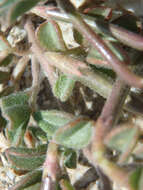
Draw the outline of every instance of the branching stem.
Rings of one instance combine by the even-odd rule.
[[[57,1],[70,18],[72,23],[83,36],[100,52],[103,57],[111,66],[117,73],[120,77],[123,80],[128,84],[135,87],[142,88],[143,88],[143,79],[136,75],[127,68],[115,55],[108,47],[100,37],[90,28],[88,24],[86,24],[84,20],[82,18],[79,13],[77,13],[75,9],[71,3],[67,0],[57,0]]]
[[[25,25],[25,28],[28,33],[29,40],[32,44],[32,45],[31,49],[33,53],[34,53],[41,65],[41,67],[42,67],[45,74],[48,75],[49,83],[50,81],[51,86],[53,86],[55,82],[54,72],[54,68],[50,65],[48,63],[44,56],[43,57],[44,51],[40,47],[38,43],[36,37],[35,39],[35,34],[33,25],[30,19],[28,19]]]

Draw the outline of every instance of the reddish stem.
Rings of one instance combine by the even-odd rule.
[[[78,18],[80,19],[76,19],[77,17],[73,18],[72,17],[72,21],[74,25],[96,49],[101,53],[104,58],[112,67],[117,73],[121,78],[122,79],[128,84],[132,86],[139,87],[137,88],[142,88],[143,86],[143,79],[139,77],[133,73],[121,62],[107,46],[101,38],[85,23],[81,17]]]
[[[127,30],[121,27],[111,24],[108,26],[110,27],[110,31],[111,31],[114,37],[115,37],[124,44],[131,47],[141,51],[143,50],[143,36],[140,35]]]
[[[105,124],[109,119],[110,118],[111,118],[110,123],[107,129],[109,131],[112,126],[116,123],[120,115],[120,111],[124,103],[126,97],[129,91],[129,87],[126,85],[125,84],[122,80],[119,79],[118,78],[113,86],[112,91],[108,98],[107,99],[101,114],[100,117],[100,118]]]
[[[58,0],[58,2],[60,5],[68,15],[70,17],[71,21],[73,24],[77,29],[91,44],[94,47],[100,52],[103,57],[111,66],[117,73],[120,77],[123,80],[128,84],[135,87],[142,88],[143,88],[143,79],[136,75],[127,68],[116,56],[108,47],[104,42],[85,22],[82,18],[79,13],[77,13],[75,9],[71,3],[67,0]]]

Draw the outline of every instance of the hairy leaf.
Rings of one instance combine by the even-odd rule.
[[[87,58],[86,58],[89,63],[94,65],[98,67],[103,67],[112,69],[111,68],[111,66],[109,64],[102,56],[95,48],[91,47],[89,50]],[[106,42],[106,43],[108,46],[117,57],[119,60],[124,61],[128,63],[128,60],[125,59],[127,59],[126,56],[128,55],[124,55],[121,48],[119,48],[121,47],[116,44],[118,43],[113,43],[109,42],[111,43],[107,42],[109,43]]]
[[[129,178],[130,184],[134,190],[142,190],[143,185],[142,187],[143,183],[143,168],[137,168],[136,170],[131,173]]]
[[[47,151],[47,145],[42,145],[37,148],[33,149],[23,148],[16,148],[12,147],[6,150],[6,156],[8,160],[14,168],[24,170],[30,171],[37,168],[42,165],[45,159],[46,149]]]
[[[107,98],[111,92],[112,85],[113,81],[108,77],[104,74],[100,73],[96,71],[91,71],[91,69],[82,69],[81,71],[83,75],[79,77],[77,77],[77,81],[80,81],[83,85],[87,86],[94,91],[100,95],[105,98]]]
[[[42,183],[37,183],[35,184],[23,189],[24,190],[40,190],[41,184]]]
[[[67,123],[75,117],[71,114],[68,114],[68,113],[55,110],[50,110],[52,111],[40,111],[36,113],[35,113],[34,117],[35,119],[38,123],[42,130],[46,132],[48,136],[53,136],[56,130],[60,128],[61,127],[62,127]]]
[[[65,55],[53,52],[46,52],[45,54],[52,64],[59,69],[65,74],[70,74],[68,75],[74,77],[76,81],[80,81],[83,85],[87,86],[93,90],[98,93],[102,96],[106,98],[110,94],[112,85],[112,79],[98,72],[92,72],[91,70],[85,63],[73,58],[69,56],[65,56]]]
[[[80,149],[87,146],[89,143],[91,139],[92,135],[92,126],[94,125],[93,121],[91,121],[82,117],[81,117],[74,119],[67,124],[63,127],[57,130],[53,138],[58,144],[63,145],[68,148],[79,149]]]
[[[75,80],[74,80],[71,78],[65,75],[60,75],[60,76],[56,82],[56,83],[53,90],[55,96],[61,100],[63,102],[67,100],[69,100],[67,99],[71,96],[72,92],[73,89],[75,84]]]
[[[82,44],[83,38],[83,36],[75,29],[73,29],[73,35],[75,40],[78,44]]]
[[[29,187],[30,186],[36,184],[36,183],[41,182],[42,175],[42,171],[34,170],[36,171],[33,171],[29,173],[25,176],[13,186],[8,190],[22,190]],[[39,190],[36,185],[36,188],[33,190]]]
[[[108,138],[107,145],[108,146],[113,149],[117,150],[121,152],[123,152],[127,151],[130,146],[134,146],[135,142],[136,144],[136,139],[138,135],[138,128],[133,127],[135,128],[128,127],[124,128],[122,126],[122,130],[117,131],[115,134],[111,135],[111,137]],[[110,136],[110,134],[108,135]]]
[[[3,96],[8,96],[10,94],[14,92],[14,86],[7,86],[3,88],[2,92],[0,92],[0,98],[5,97]]]
[[[24,92],[20,92],[16,94],[11,94],[8,96],[2,98],[1,101],[1,107],[3,116],[7,119],[9,123],[7,133],[8,131],[8,136],[12,142],[14,140],[15,136],[22,134],[25,130],[30,117],[30,113],[31,111],[29,105],[28,106],[29,95],[26,95],[28,94]]]
[[[18,17],[22,15],[29,10],[39,2],[41,0],[6,0],[1,4],[0,9],[0,14],[2,15],[6,15],[7,13],[7,18],[6,18],[9,23],[11,23],[15,22]]]
[[[55,21],[51,20],[50,21],[43,23],[38,27],[37,32],[37,37],[41,46],[45,48],[46,50],[51,51],[62,51],[66,50],[66,48],[62,35],[61,31],[58,25]]]
[[[15,133],[16,134],[12,134],[10,131],[11,137],[12,135],[12,140],[11,145],[15,147],[20,146],[18,145],[22,144],[23,138],[25,132],[25,128],[26,126],[24,121],[17,129]]]
[[[30,126],[28,129],[28,131],[32,132],[32,135],[36,138],[42,141],[47,141],[47,137],[45,132],[40,128],[38,127],[39,128]]]
[[[63,178],[60,182],[60,187],[64,190],[74,190],[74,188],[68,180],[64,179]]]
[[[71,149],[67,149],[63,152],[64,162],[65,166],[69,168],[76,168],[77,160],[77,155],[75,151]]]
[[[10,64],[12,62],[13,56],[14,55],[10,54],[0,62],[0,66],[6,66]]]

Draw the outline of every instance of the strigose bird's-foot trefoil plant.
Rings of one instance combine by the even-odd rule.
[[[1,0],[0,5],[0,137],[4,143],[0,143],[1,162],[4,168],[6,161],[15,175],[20,175],[18,182],[8,185],[10,190],[51,190],[60,189],[64,190],[81,189],[90,189],[91,182],[100,190],[114,190],[118,189],[135,190],[143,190],[143,144],[142,139],[143,131],[142,127],[143,105],[142,93],[143,85],[142,53],[143,45],[142,1],[124,0],[81,0]],[[89,168],[90,176],[92,173],[92,179],[83,175],[79,181],[73,182],[69,171],[74,170],[84,161]]]

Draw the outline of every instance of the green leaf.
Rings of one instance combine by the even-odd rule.
[[[115,80],[116,78],[116,73],[112,70],[104,67],[100,67],[99,65],[99,67],[94,65],[91,65],[91,67],[93,70],[94,71],[102,74],[103,76],[104,78],[104,76],[108,78],[108,79]]]
[[[3,14],[7,14],[7,21],[11,23],[15,22],[18,17],[22,15],[29,10],[39,2],[41,0],[5,0],[2,4],[0,8],[0,12],[1,16]]]
[[[66,190],[74,190],[75,189],[68,180],[64,179],[63,178],[60,182],[60,185],[61,189]]]
[[[109,68],[111,69],[110,65],[106,62],[102,56],[95,48],[91,47],[88,52],[87,61],[91,64],[93,64],[98,67],[102,67]],[[124,55],[120,47],[120,46],[117,45],[117,43],[109,42],[107,42],[105,41],[107,45],[110,49],[120,61],[124,61],[128,63],[126,56],[124,56]]]
[[[10,164],[11,162],[12,167],[18,169],[29,171],[37,168],[41,166],[43,163],[45,159],[46,149],[47,151],[47,145],[42,145],[37,148],[33,149],[23,148],[16,148],[12,147],[6,150],[6,156],[9,162]]]
[[[10,94],[14,92],[14,86],[7,86],[3,88],[2,92],[0,92],[0,98],[5,97],[3,96],[8,96]]]
[[[14,55],[10,54],[0,62],[0,66],[6,66],[10,64],[12,62],[13,56]]]
[[[25,121],[29,120],[30,113],[30,109],[28,104],[29,96],[24,92],[20,92],[15,94],[9,94],[11,95],[2,98],[1,100],[1,104],[2,112],[8,119],[12,124],[12,128],[17,128],[22,123]]]
[[[133,187],[134,190],[142,190],[143,184],[143,168],[138,168],[130,174],[129,179],[129,180],[131,187]]]
[[[73,29],[73,36],[75,40],[78,44],[82,44],[83,40],[83,36],[75,29]]]
[[[131,173],[129,180],[130,182],[130,184],[134,189],[135,190],[140,190],[138,188],[140,176],[141,176],[142,168],[137,168],[133,173],[132,171],[132,175]]]
[[[2,98],[1,101],[1,105],[2,113],[4,117],[5,118],[9,121],[8,130],[8,134],[7,134],[10,140],[13,141],[15,137],[15,135],[16,133],[16,136],[22,134],[26,129],[26,127],[30,117],[30,113],[31,111],[29,105],[28,106],[29,95],[26,95],[28,94],[24,92],[20,92],[15,94],[9,94],[11,95]],[[18,129],[19,128],[20,126],[20,129]],[[17,132],[17,128],[18,130]]]
[[[63,153],[64,161],[64,165],[69,168],[74,168],[72,169],[76,168],[77,162],[77,156],[76,152],[71,149],[65,149],[67,150]]]
[[[27,122],[26,124],[25,122],[21,124],[17,129],[14,135],[10,133],[10,134],[12,137],[12,139],[11,146],[18,147],[19,145],[23,145],[24,142],[25,144],[24,135],[25,134],[27,125],[26,126]]]
[[[107,146],[111,148],[112,149],[114,149],[121,152],[124,152],[129,149],[127,148],[131,146],[129,145],[133,145],[132,143],[135,136],[137,136],[138,132],[138,128],[124,128],[120,131],[119,129],[119,133],[117,130],[117,133],[112,136],[109,139],[107,143]]]
[[[107,98],[111,91],[112,85],[113,80],[110,78],[109,80],[106,75],[101,74],[98,72],[92,72],[90,68],[83,62],[82,62],[77,59],[65,55],[60,53],[51,52],[47,52],[46,51],[45,56],[50,59],[50,61],[54,63],[54,66],[61,70],[64,74],[69,74],[69,75],[74,77],[76,79],[74,80],[80,81],[83,85],[87,86],[104,97]]]
[[[139,182],[139,186],[138,190],[142,190],[143,184],[143,168],[142,170]]]
[[[95,58],[96,60],[100,59],[98,60],[104,60],[102,56],[99,52],[99,50],[98,52],[95,48],[91,47],[88,52],[88,54],[87,59],[91,58]]]
[[[40,190],[41,184],[42,183],[37,183],[29,187],[22,189],[25,190]]]
[[[37,31],[36,35],[37,33],[37,38],[39,41],[40,45],[44,48],[49,51],[65,51],[66,49],[66,48],[63,38],[62,33],[58,25],[55,21],[51,20],[50,21],[43,23],[38,27]]]
[[[33,136],[41,141],[47,141],[47,137],[45,132],[40,128],[38,127],[39,128],[30,126],[29,128],[28,126],[28,131],[32,132],[32,134]]]
[[[23,177],[22,178],[21,180],[17,182],[14,186],[13,186],[8,190],[28,190],[27,189],[28,187],[31,188],[28,186],[32,186],[33,185],[35,186],[35,189],[34,190],[39,190],[38,187],[40,186],[36,183],[41,182],[42,175],[42,171],[36,170],[34,171],[33,171],[29,173]],[[38,185],[35,185],[33,184],[37,184]],[[29,190],[31,190],[33,189],[28,189]]]
[[[56,82],[56,83],[53,90],[54,95],[62,101],[62,102],[67,101],[70,96],[71,96],[72,92],[73,89],[75,84],[75,80],[72,80],[74,79],[67,77],[69,76],[64,75],[60,75],[60,76]]]
[[[100,36],[106,37],[104,38],[110,41],[116,42],[117,40],[113,37],[109,28],[109,23],[102,19],[98,19],[100,18],[96,19],[95,17],[96,28],[95,33],[97,31],[102,35]]]
[[[68,148],[79,149],[80,149],[87,146],[89,143],[91,139],[92,135],[92,126],[94,125],[93,121],[91,121],[82,117],[81,117],[74,119],[67,124],[63,127],[57,130],[53,137],[54,141],[55,141],[59,144],[64,146]]]
[[[22,144],[23,138],[25,132],[25,128],[26,128],[25,122],[21,124],[18,128],[13,136],[12,143],[11,141],[11,146],[17,146],[21,144]]]
[[[18,0],[12,8],[10,16],[10,21],[13,22],[20,16],[29,10],[37,4],[40,0],[27,0],[29,1],[25,0],[19,0],[19,2]]]
[[[110,49],[121,62],[122,60],[122,62],[126,60],[126,55],[125,57],[120,47],[117,43],[111,42],[106,42],[107,45]]]
[[[3,0],[3,2],[1,2],[0,11],[1,11],[6,8],[8,9],[8,7],[15,3],[17,0]]]
[[[81,72],[82,72],[82,76],[76,78],[77,80],[78,81],[82,83],[83,85],[87,86],[91,89],[97,93],[101,96],[105,98],[107,98],[111,92],[112,85],[113,83],[113,79],[112,79],[108,77],[107,76],[107,75],[100,73],[96,71],[91,71],[91,69],[82,69]]]
[[[98,7],[98,5],[95,9],[94,7],[88,10],[87,8],[87,13],[89,14],[97,17],[97,14],[99,18],[102,17],[100,18],[105,17],[107,17],[111,10],[109,9],[111,8],[106,7],[108,8],[104,7]]]
[[[42,130],[46,132],[48,136],[53,136],[56,130],[63,126],[75,117],[71,114],[68,114],[68,113],[55,110],[50,110],[52,111],[40,111],[35,113],[34,116],[35,120],[38,122],[39,128],[40,126]]]

